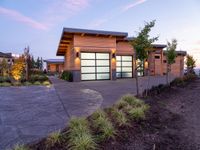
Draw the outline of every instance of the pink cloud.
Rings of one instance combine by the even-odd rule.
[[[147,1],[148,0],[138,0],[135,2],[127,5],[122,8],[122,12],[128,11],[130,9],[134,8],[134,7],[143,3]]]
[[[47,29],[47,26],[41,23],[34,20],[33,19],[26,16],[17,11],[14,10],[1,7],[0,8],[0,15],[3,15],[9,17],[9,19],[10,19],[23,23],[32,27],[36,29],[45,30]]]

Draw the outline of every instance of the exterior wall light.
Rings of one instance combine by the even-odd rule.
[[[79,58],[79,52],[76,52],[76,57]]]
[[[114,53],[112,53],[112,58],[115,59],[116,58],[116,54]]]

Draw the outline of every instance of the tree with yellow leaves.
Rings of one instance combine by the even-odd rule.
[[[17,81],[19,81],[22,77],[25,67],[25,62],[23,57],[19,57],[21,58],[15,60],[14,64],[12,65],[11,72],[12,77]]]

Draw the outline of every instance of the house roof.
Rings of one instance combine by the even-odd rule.
[[[187,51],[180,50],[175,52],[177,53],[175,54],[185,56],[187,55]],[[167,51],[163,51],[165,55],[167,52]]]
[[[49,63],[64,63],[64,59],[48,59],[44,60],[44,62]]]
[[[97,35],[106,35],[115,36],[124,37],[128,36],[128,33],[124,32],[109,31],[99,30],[94,30],[84,29],[70,28],[65,28],[64,27],[63,32],[70,33],[84,34]]]
[[[0,52],[0,57],[8,58],[12,58],[12,57],[11,53],[6,53]]]

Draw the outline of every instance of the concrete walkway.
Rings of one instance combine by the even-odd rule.
[[[0,150],[3,150],[12,146],[17,143],[25,143],[32,142],[46,136],[50,133],[56,130],[64,128],[69,120],[71,116],[88,116],[97,109],[106,107],[110,106],[115,102],[123,95],[129,93],[136,94],[135,79],[121,79],[114,81],[91,81],[75,83],[68,82],[58,79],[54,77],[49,77],[53,84],[54,85],[50,87],[40,86],[18,87],[0,87]],[[161,84],[165,84],[165,76],[158,76],[156,77],[150,77],[149,79],[146,77],[140,78],[140,92],[144,91],[147,87],[150,88],[153,86]]]

